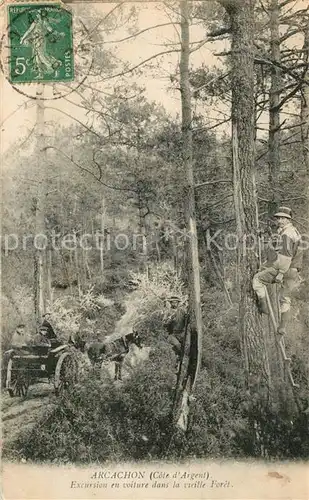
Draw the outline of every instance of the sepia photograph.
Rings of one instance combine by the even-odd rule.
[[[0,56],[1,188],[1,414],[2,495],[6,499],[218,499],[309,499],[309,299],[309,4],[307,0],[182,0],[178,1],[4,0],[0,4],[1,34]]]

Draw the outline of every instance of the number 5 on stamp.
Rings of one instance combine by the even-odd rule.
[[[9,31],[8,35],[10,52],[9,61],[10,82],[15,83],[70,81],[74,80],[74,62],[72,16],[71,12],[63,8],[58,4],[46,4],[16,5],[8,5]]]

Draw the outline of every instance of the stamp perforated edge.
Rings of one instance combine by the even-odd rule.
[[[41,85],[52,83],[58,83],[51,80],[38,81],[18,82],[12,82],[10,79],[10,75],[9,62],[8,62],[10,50],[8,31],[9,27],[9,6],[20,5],[30,6],[33,5],[33,6],[41,4],[44,5],[54,5],[62,8],[67,11],[71,14],[73,20],[74,12],[70,4],[64,3],[60,0],[4,0],[0,7],[5,9],[5,13],[6,25],[2,37],[0,41],[0,68],[2,71],[6,80],[8,81],[10,85],[18,86]],[[68,83],[71,81],[65,81]]]

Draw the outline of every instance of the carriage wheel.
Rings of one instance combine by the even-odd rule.
[[[14,369],[13,364],[13,359],[10,359],[8,363],[7,372],[6,383],[6,387],[11,397],[17,396],[24,397],[27,395],[29,386],[30,384],[29,379],[27,373],[25,369]]]
[[[58,360],[55,371],[54,384],[55,388],[55,392],[57,396],[61,394],[72,385],[77,382],[78,376],[78,366],[76,360],[70,352],[62,353]]]

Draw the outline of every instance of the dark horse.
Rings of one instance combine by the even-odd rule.
[[[104,360],[109,360],[115,362],[115,380],[122,380],[122,365],[125,357],[129,351],[130,345],[134,344],[135,345],[140,348],[142,348],[142,344],[140,335],[136,332],[133,332],[114,340],[108,339],[100,343],[91,343],[87,349],[87,353],[90,360],[93,365],[100,363]]]
[[[70,335],[68,342],[68,344],[73,346],[77,349],[84,353],[86,348],[86,341],[82,339],[79,335],[74,336]]]

